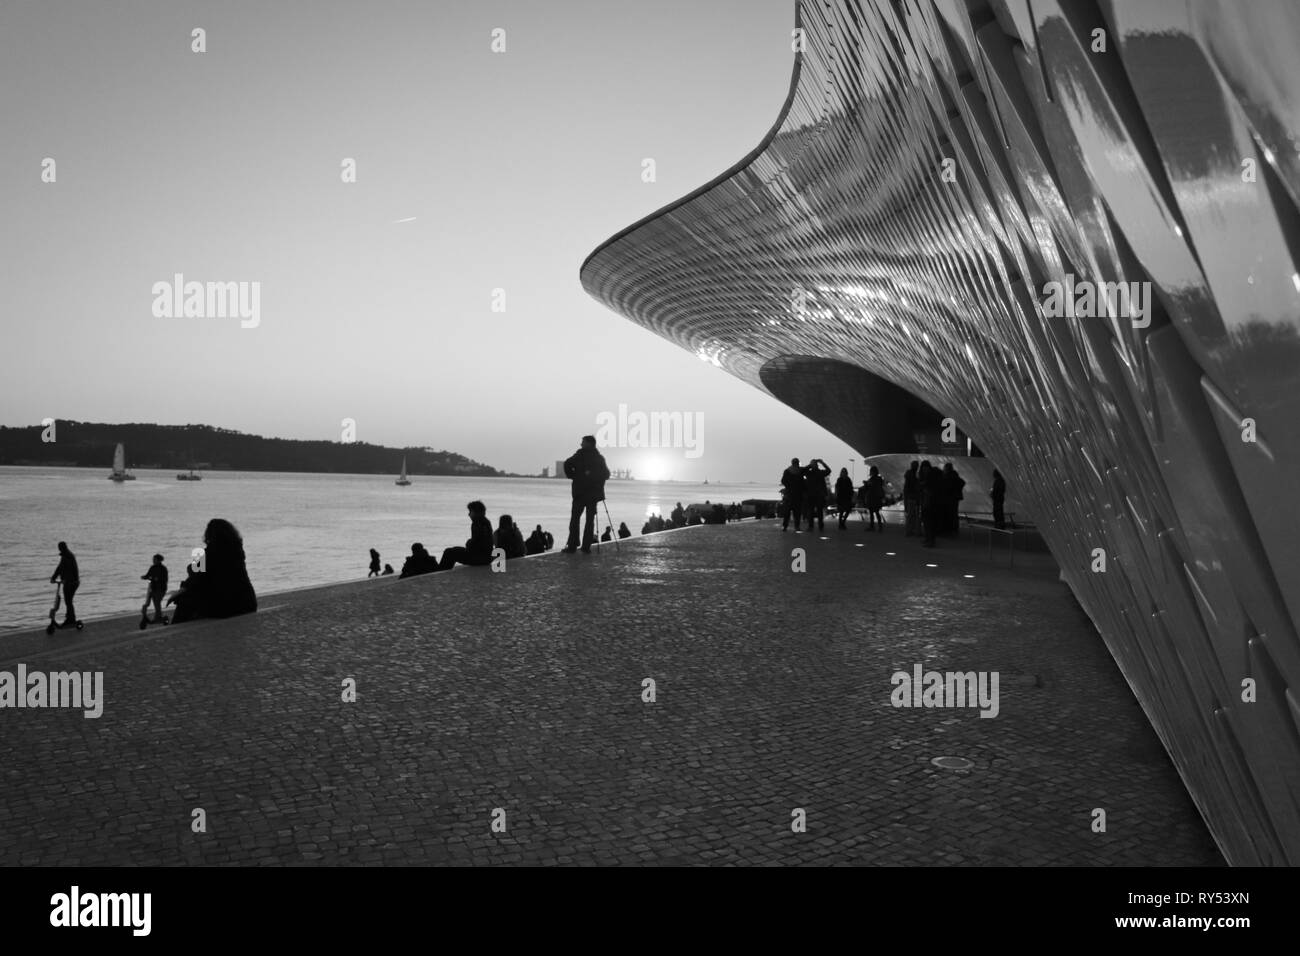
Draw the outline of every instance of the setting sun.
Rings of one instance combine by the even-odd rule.
[[[663,481],[668,479],[669,471],[667,463],[660,458],[651,458],[644,461],[639,468],[639,477],[652,481]]]

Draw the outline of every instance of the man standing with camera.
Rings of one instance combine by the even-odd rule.
[[[579,450],[564,463],[564,475],[572,481],[572,508],[568,541],[562,553],[570,554],[575,553],[579,544],[579,521],[585,510],[585,524],[581,544],[583,553],[590,553],[591,545],[594,540],[594,523],[598,503],[604,500],[604,485],[611,475],[604,458],[597,449],[595,436],[583,436]]]

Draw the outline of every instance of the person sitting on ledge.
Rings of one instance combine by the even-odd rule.
[[[608,542],[612,540],[612,527],[607,525],[607,526],[603,533],[601,534],[600,541],[604,542]]]
[[[224,618],[255,612],[257,608],[257,599],[246,569],[246,557],[241,536],[233,525],[225,519],[213,518],[205,528],[203,553],[181,590],[167,602],[176,606],[172,624],[201,617]]]
[[[395,572],[391,564],[385,563],[383,571],[381,576],[386,576],[394,574]]]
[[[682,527],[686,525],[687,521],[684,509],[680,501],[670,514],[671,523],[671,527]]]
[[[545,535],[540,524],[538,524],[525,543],[525,551],[526,555],[531,555],[543,553],[546,549],[546,544]]]
[[[522,558],[527,553],[522,534],[518,527],[514,524],[512,516],[502,514],[499,519],[499,526],[493,537],[494,547],[504,550],[506,559]]]
[[[400,578],[406,578],[429,573],[438,570],[437,562],[427,551],[423,543],[412,543],[411,554],[404,563]],[[390,569],[384,573],[392,573]]]
[[[621,522],[618,531],[618,537],[621,539],[631,537],[632,533],[625,522]]]
[[[471,520],[471,536],[463,547],[453,547],[445,549],[437,570],[442,571],[451,569],[458,563],[474,566],[483,566],[491,563],[493,547],[493,532],[489,521],[486,517],[486,506],[480,501],[472,501],[466,506]]]

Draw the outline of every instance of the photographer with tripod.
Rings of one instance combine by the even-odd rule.
[[[604,458],[597,449],[595,437],[588,434],[581,439],[581,446],[575,454],[564,462],[564,475],[572,481],[572,507],[568,541],[562,552],[569,554],[575,553],[579,544],[579,521],[585,510],[585,524],[582,536],[581,545],[583,553],[589,553],[594,539],[594,523],[598,504],[605,499],[604,484],[611,476]]]

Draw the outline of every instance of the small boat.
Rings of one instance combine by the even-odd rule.
[[[116,482],[135,480],[136,476],[127,473],[125,466],[125,458],[124,445],[118,442],[115,449],[112,472],[107,478]]]
[[[192,448],[191,449],[191,465],[188,473],[177,473],[176,478],[179,481],[198,481],[202,480],[202,476],[195,471],[195,461]]]
[[[407,475],[406,459],[404,456],[400,476],[396,479],[395,484],[399,486],[408,486],[412,484]]]

